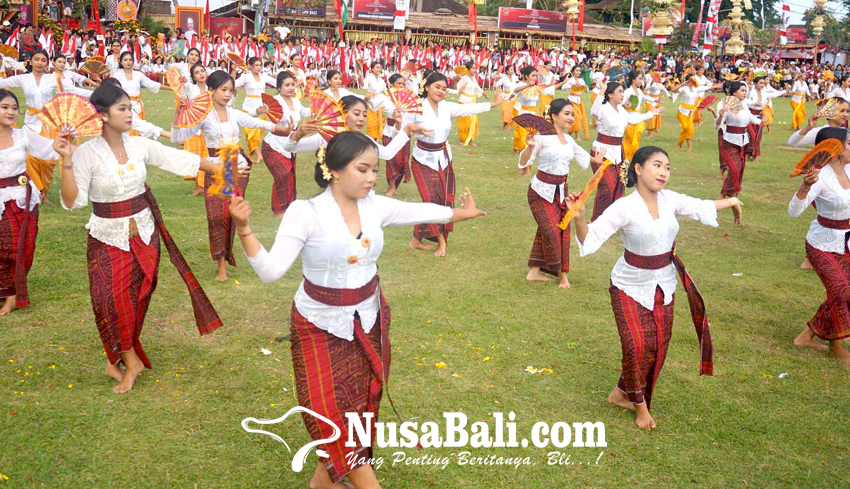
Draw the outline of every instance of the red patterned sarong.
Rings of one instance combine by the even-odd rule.
[[[396,189],[402,182],[402,178],[405,183],[409,182],[411,178],[410,155],[411,153],[410,144],[406,144],[392,159],[386,160],[386,177],[388,184],[394,182]],[[385,146],[390,144],[391,138],[385,135],[383,138],[383,143]]]
[[[749,141],[745,148],[745,155],[748,157],[757,157],[761,155],[760,143],[762,138],[763,130],[762,124],[749,124],[747,127],[747,132]],[[756,116],[762,118],[762,109],[754,109],[750,108],[751,113]]]
[[[32,194],[32,188],[29,184],[27,175],[23,174],[17,176],[0,179],[0,188],[4,188],[24,184],[26,188],[26,201],[25,208],[21,209],[13,199],[5,202],[5,211],[0,222],[0,297],[10,297],[15,294],[15,308],[25,308],[29,306],[29,301],[27,283],[27,276],[33,262],[38,226],[38,206],[31,211],[28,210]]]
[[[335,442],[322,445],[329,457],[320,459],[325,465],[333,482],[337,482],[360,465],[348,465],[347,460],[371,459],[375,440],[375,423],[378,417],[382,394],[388,380],[391,357],[389,330],[391,319],[390,309],[381,293],[379,318],[368,334],[363,331],[359,316],[354,315],[354,341],[340,338],[318,328],[301,315],[293,303],[291,315],[291,351],[299,405],[310,409],[333,421],[343,432]],[[378,286],[377,277],[360,289],[329,289],[311,284],[305,279],[305,290],[310,297],[330,305],[354,305],[371,296]],[[370,447],[346,447],[348,424],[346,413],[357,412],[365,426],[364,413],[374,413],[372,420],[372,442]],[[333,432],[332,428],[311,415],[303,414],[302,418],[312,438],[318,440],[330,438]],[[345,457],[353,451],[354,457]]]
[[[420,163],[414,158],[411,165],[411,170],[418,189],[423,202],[428,202],[454,208],[455,192],[455,177],[451,160],[444,170],[436,171],[427,166]],[[414,237],[418,239],[428,239],[436,242],[441,234],[448,240],[448,234],[453,231],[453,223],[447,224],[422,224],[414,227]],[[442,150],[448,160],[448,151],[445,143],[439,144],[431,144],[417,141],[417,146],[424,150],[434,152]]]
[[[847,242],[845,236],[845,252],[841,254],[825,252],[817,249],[806,243],[806,255],[825,287],[828,298],[822,303],[808,325],[817,336],[824,340],[838,340],[850,336],[850,280],[850,255],[847,248]],[[818,216],[818,221],[822,226],[834,229],[841,229],[850,230],[850,224],[846,221],[834,221]]]
[[[538,226],[533,243],[528,264],[529,267],[539,267],[542,271],[557,276],[559,272],[569,272],[570,242],[570,230],[569,226],[564,230],[560,229],[559,224],[566,211],[566,204],[563,200],[558,187],[556,187],[555,195],[551,203],[544,199],[530,186],[528,192],[528,200],[531,211]],[[536,176],[542,182],[557,185],[564,183],[567,195],[567,175],[551,175],[544,172],[538,171]]]
[[[140,236],[130,238],[130,251],[124,251],[118,248],[102,243],[89,235],[87,246],[88,269],[92,304],[97,326],[110,363],[115,364],[120,360],[120,353],[134,349],[146,367],[151,367],[139,341],[139,337],[152,293],[156,289],[160,252],[160,236],[165,244],[170,259],[188,288],[197,327],[202,335],[212,332],[223,324],[209,300],[166,228],[157,203],[149,188],[146,192],[130,200],[112,203],[93,203],[94,215],[105,218],[119,218],[132,216],[145,208],[150,208],[156,226],[149,245],[144,244]]]
[[[719,152],[719,166],[720,170],[724,171],[728,171],[728,166],[724,160],[721,152]],[[717,130],[718,138],[718,149],[722,145],[723,141],[723,132],[722,128]]]
[[[271,208],[272,212],[277,214],[285,212],[288,207],[296,198],[296,174],[295,169],[296,157],[296,153],[291,153],[291,157],[287,157],[276,151],[268,144],[264,142],[262,144],[262,157],[272,176],[273,180],[271,196]]]
[[[726,176],[721,191],[721,195],[726,196],[737,195],[741,190],[741,185],[746,164],[744,153],[744,148],[733,144],[722,138],[719,142],[719,151],[721,162],[724,162],[727,168]],[[741,127],[742,130],[746,128]]]
[[[610,165],[604,170],[602,178],[599,183],[594,200],[594,206],[591,221],[595,220],[614,202],[625,195],[625,185],[620,176],[620,165],[624,165],[627,163],[623,160],[619,165],[615,164]],[[600,166],[591,162],[593,172],[595,173]],[[591,155],[595,157],[596,151],[591,148]]]
[[[205,205],[208,223],[208,233],[209,243],[212,259],[217,262],[223,259],[233,266],[237,266],[233,252],[233,247],[236,229],[232,222],[229,211],[230,199],[208,194],[208,190],[212,182],[213,178],[205,178],[204,185]],[[242,196],[245,196],[250,174],[238,175],[237,184]],[[217,149],[209,148],[210,157],[216,157]],[[252,160],[242,153],[243,157],[251,164]]]

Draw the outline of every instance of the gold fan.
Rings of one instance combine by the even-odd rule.
[[[818,144],[805,155],[796,165],[789,177],[790,178],[808,173],[813,169],[821,168],[844,151],[844,143],[837,139],[831,138],[825,140]]]
[[[52,136],[61,131],[70,132],[72,137],[95,136],[100,135],[102,131],[102,120],[95,108],[90,102],[81,96],[69,93],[61,93],[44,104],[38,117],[47,128]]]

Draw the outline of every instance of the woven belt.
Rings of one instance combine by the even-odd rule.
[[[304,277],[303,284],[305,293],[312,299],[329,306],[353,306],[358,304],[373,296],[380,282],[377,273],[370,281],[360,288],[354,289],[341,289],[324,287],[314,284]]]
[[[842,230],[850,230],[850,219],[840,220],[835,220],[829,219],[818,215],[817,219],[818,223],[823,227],[831,229]]]
[[[623,137],[616,137],[603,134],[599,133],[597,136],[596,141],[602,144],[617,146],[622,145]]]
[[[543,183],[554,185],[558,185],[565,184],[568,179],[568,175],[556,175],[548,173],[539,170],[536,174],[537,179]]]
[[[28,184],[29,179],[26,173],[24,173],[19,175],[0,179],[0,188],[5,188],[19,186],[24,187]]]
[[[726,132],[732,134],[742,134],[746,132],[746,126],[740,127],[742,126],[728,126],[727,124],[726,128]]]

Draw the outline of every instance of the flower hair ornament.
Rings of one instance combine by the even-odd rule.
[[[323,175],[322,175],[324,180],[328,181],[332,180],[332,175],[325,161],[326,148],[324,146],[319,149],[317,154],[318,158],[319,165]]]
[[[425,87],[427,81],[427,77],[426,77],[422,79],[419,85],[419,91],[420,93],[424,93]]]

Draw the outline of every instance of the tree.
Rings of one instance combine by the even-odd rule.
[[[88,14],[87,10],[92,6],[92,0],[77,0],[72,3],[74,11],[73,12],[73,16],[79,20],[82,29],[86,29],[88,25]]]
[[[825,23],[821,39],[825,42],[835,47],[846,49],[850,48],[850,30],[846,24],[838,20],[831,12],[827,11],[820,13],[813,9],[809,9],[805,14],[806,25],[809,38],[814,38],[811,23],[817,15],[823,15]]]

